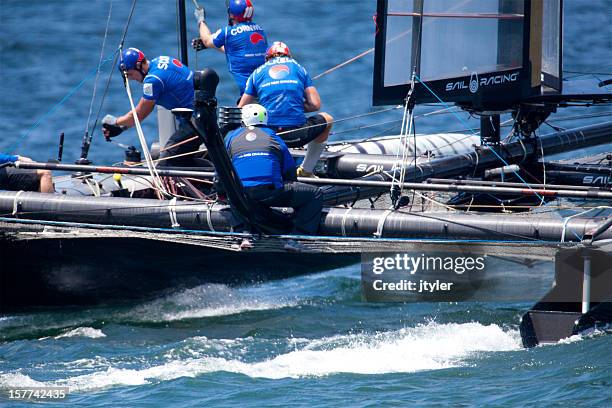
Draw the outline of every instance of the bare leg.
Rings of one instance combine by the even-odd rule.
[[[38,170],[37,173],[40,178],[40,192],[45,193],[54,193],[55,189],[53,184],[52,175],[51,171],[47,170]]]
[[[320,112],[319,114],[323,116],[325,119],[327,123],[325,130],[314,140],[318,143],[323,143],[327,141],[330,132],[332,127],[332,123],[334,118],[329,114],[325,112]]]

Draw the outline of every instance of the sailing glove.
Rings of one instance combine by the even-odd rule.
[[[110,141],[110,138],[117,136],[123,132],[127,127],[117,125],[117,118],[114,116],[109,114],[104,117],[102,121],[103,133],[107,141]]]
[[[194,38],[192,41],[192,46],[195,51],[200,51],[206,48],[206,47],[203,41],[198,37],[199,38]]]
[[[202,7],[197,7],[199,8],[195,8],[194,13],[198,26],[200,23],[205,21],[206,13],[204,8]]]

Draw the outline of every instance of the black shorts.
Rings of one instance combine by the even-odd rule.
[[[309,117],[304,125],[300,127],[278,127],[270,126],[285,142],[288,147],[292,148],[301,147],[309,143],[318,137],[322,133],[323,133],[327,125],[326,119],[320,114],[316,114]]]
[[[37,173],[37,170],[25,169],[19,169],[11,167],[0,168],[0,190],[5,190],[18,191],[22,190],[27,191],[40,191],[40,179]]]

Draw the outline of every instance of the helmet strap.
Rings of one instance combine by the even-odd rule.
[[[142,70],[142,64],[144,60],[139,62],[138,61],[136,68],[137,71],[140,72],[144,80],[147,74]]]

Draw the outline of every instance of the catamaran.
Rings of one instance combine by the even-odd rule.
[[[218,77],[210,68],[195,73],[195,111],[158,111],[160,146],[175,127],[173,115],[185,117],[206,143],[199,153],[202,167],[190,168],[163,167],[141,136],[142,162],[138,149],[130,147],[125,161],[141,166],[94,166],[86,159],[91,138],[84,137],[82,157],[77,164],[16,162],[16,167],[72,172],[55,180],[58,194],[0,191],[0,309],[5,310],[25,307],[91,303],[139,297],[172,287],[208,282],[239,283],[319,271],[358,262],[361,255],[374,252],[431,251],[458,251],[525,260],[553,259],[555,263],[555,284],[548,294],[523,315],[520,328],[525,347],[556,340],[612,322],[612,207],[612,155],[608,152],[590,157],[561,161],[547,159],[552,155],[611,143],[612,121],[545,133],[541,128],[551,113],[565,106],[608,103],[612,100],[611,81],[562,79],[562,0],[477,2],[377,0],[373,105],[401,106],[403,117],[400,135],[330,144],[316,168],[319,178],[299,180],[321,186],[326,202],[317,236],[290,236],[291,208],[265,208],[248,199],[223,145],[223,130],[240,122],[237,108],[217,106],[215,95]],[[480,129],[463,133],[416,135],[414,106],[434,102],[449,110],[453,105],[480,117]],[[181,59],[187,64],[185,0],[177,0],[181,35]],[[502,138],[502,115],[511,114],[509,133]],[[549,211],[553,203],[564,203],[563,211]],[[97,248],[104,246],[107,256],[101,258]],[[297,159],[304,151],[294,150]]]

